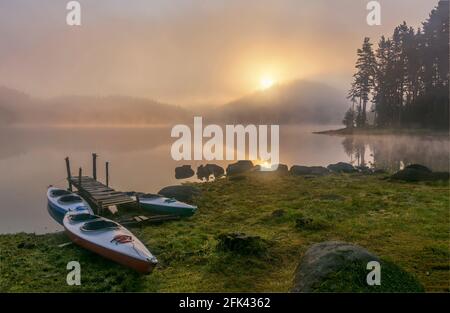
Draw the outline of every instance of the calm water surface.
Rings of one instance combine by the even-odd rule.
[[[62,187],[67,187],[64,178],[66,174],[64,158],[68,155],[71,159],[72,173],[78,173],[78,168],[82,167],[85,174],[91,175],[91,153],[95,152],[99,155],[98,164],[98,180],[104,180],[104,161],[110,161],[110,184],[116,189],[125,191],[136,190],[155,193],[163,186],[180,183],[174,177],[174,168],[183,164],[199,165],[203,162],[174,162],[170,155],[171,144],[174,140],[170,136],[170,128],[59,128],[25,127],[23,128],[0,128],[0,233],[8,233],[20,231],[42,233],[62,230],[49,216],[46,209],[46,188],[51,184]],[[329,126],[312,127],[280,126],[280,161],[290,166],[294,164],[311,165],[326,165],[340,161],[344,161],[395,170],[409,163],[422,163],[435,170],[449,171],[449,138],[435,137],[391,136],[365,136],[343,137],[312,134],[312,131],[333,128]],[[223,166],[226,162],[214,162]]]

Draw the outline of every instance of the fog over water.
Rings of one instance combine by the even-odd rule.
[[[1,205],[0,234],[21,231],[42,233],[62,230],[49,216],[46,209],[46,187],[51,184],[66,188],[65,178],[66,174],[64,159],[68,155],[71,160],[72,172],[76,173],[81,166],[85,174],[91,175],[91,152],[98,153],[99,180],[104,180],[104,161],[110,161],[110,183],[113,188],[124,191],[132,190],[150,192],[158,192],[162,186],[181,183],[174,178],[174,167],[186,164],[193,164],[194,171],[199,164],[215,163],[225,167],[228,161],[182,161],[176,162],[171,158],[170,149],[175,139],[170,137],[170,127],[111,128],[105,127],[99,128],[87,127],[83,128],[35,127],[3,127],[0,132],[0,193]],[[385,168],[393,171],[408,163],[419,163],[440,171],[448,171],[449,140],[445,137],[389,136],[366,136],[344,137],[312,134],[313,131],[323,130],[325,126],[286,126],[280,125],[280,161],[290,166],[295,164],[308,165],[326,165],[340,161],[352,162],[356,165],[364,161],[367,165]]]

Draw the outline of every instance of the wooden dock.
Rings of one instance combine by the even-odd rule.
[[[100,210],[107,209],[111,206],[114,206],[130,204],[136,205],[136,201],[129,196],[123,192],[117,191],[105,185],[91,177],[85,176],[79,177],[69,177],[68,180],[71,185],[77,188],[79,194],[89,202],[96,206]]]
[[[72,176],[70,166],[69,156],[65,158],[67,174],[68,190],[72,191],[74,186],[77,190],[78,194],[88,201],[91,206],[97,210],[96,214],[101,215],[105,208],[112,212],[110,213],[116,214],[112,211],[117,211],[119,206],[126,208],[127,207],[140,208],[139,199],[135,200],[125,193],[109,187],[109,162],[105,162],[106,174],[106,185],[97,180],[97,153],[92,153],[92,170],[93,168],[92,177],[82,175],[82,168],[79,168],[78,176]],[[157,223],[165,221],[180,219],[180,216],[166,215],[156,215],[152,215],[144,216],[145,215],[122,217],[120,221],[125,224],[130,225],[150,223]]]

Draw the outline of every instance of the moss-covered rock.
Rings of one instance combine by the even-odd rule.
[[[360,246],[338,241],[329,241],[313,245],[307,251],[303,257],[296,270],[292,292],[421,292],[424,290],[420,283],[412,276],[394,264],[381,259]],[[367,283],[367,276],[370,270],[367,270],[367,263],[375,261],[381,265],[380,270],[381,284],[372,286]]]

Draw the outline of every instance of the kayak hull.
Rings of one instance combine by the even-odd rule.
[[[142,208],[152,213],[156,214],[169,215],[173,215],[186,217],[191,216],[196,212],[196,207],[177,207],[152,203],[147,203],[143,201],[140,204]]]
[[[84,248],[122,265],[133,269],[139,272],[144,274],[151,273],[154,268],[156,264],[129,256],[113,250],[104,247],[93,242],[87,240],[81,237],[65,228],[66,233],[71,240],[76,244]]]
[[[63,225],[63,220],[66,213],[67,212],[60,209],[60,208],[54,205],[50,202],[48,202],[47,209],[49,214],[55,221],[61,225]]]
[[[106,218],[90,214],[76,214],[72,212],[65,215],[63,222],[64,228],[66,233],[72,242],[103,257],[135,270],[141,273],[150,273],[157,264],[157,260],[141,241],[128,230],[119,224]]]

